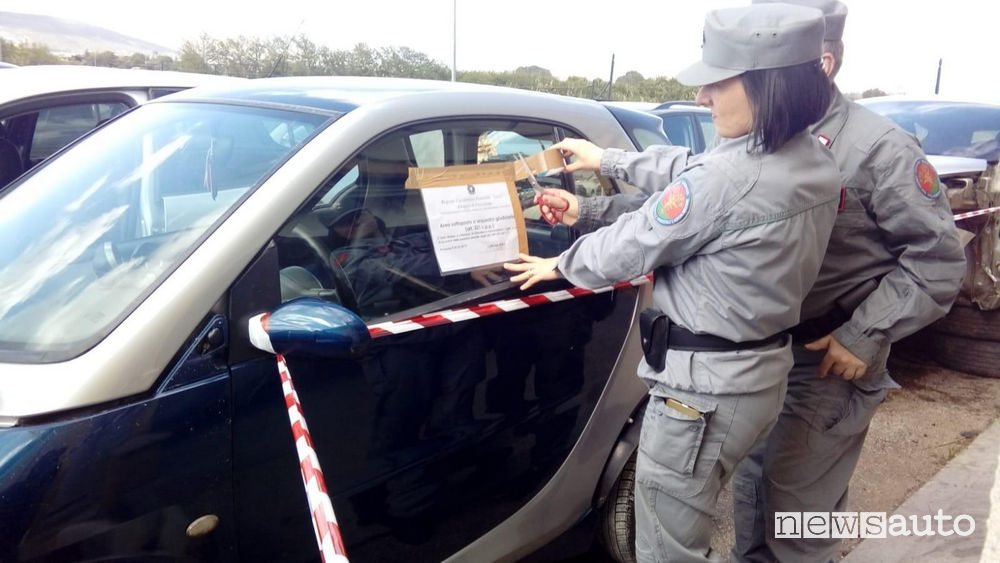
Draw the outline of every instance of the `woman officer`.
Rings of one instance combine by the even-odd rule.
[[[590,168],[656,192],[636,210],[620,216],[613,224],[581,238],[560,257],[545,259],[522,255],[523,262],[504,265],[525,290],[540,281],[564,277],[580,287],[598,287],[654,272],[653,309],[642,312],[644,358],[637,371],[651,389],[638,451],[636,487],[636,554],[639,561],[707,560],[711,555],[712,514],[721,488],[738,462],[765,437],[780,412],[792,359],[789,340],[782,332],[798,323],[800,303],[816,278],[837,211],[840,191],[839,174],[830,153],[805,130],[822,116],[829,102],[829,88],[819,63],[824,27],[821,11],[783,4],[759,4],[710,12],[705,21],[702,59],[677,76],[682,83],[701,86],[696,101],[710,107],[721,143],[710,152],[689,161],[673,148],[658,148],[639,153],[600,149],[585,141],[571,140],[556,146],[578,157],[572,169]]]

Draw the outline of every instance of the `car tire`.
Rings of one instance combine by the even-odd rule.
[[[1000,311],[984,311],[974,306],[965,306],[956,303],[947,315],[931,325],[931,330],[938,333],[947,334],[978,340],[993,342],[1000,342]]]
[[[943,367],[953,370],[984,377],[1000,378],[1000,342],[973,339],[932,330],[923,330],[899,343],[898,350],[901,356],[913,356],[927,359]]]
[[[623,468],[618,478],[609,493],[607,501],[602,508],[601,519],[601,530],[600,539],[605,550],[617,563],[635,563],[635,525],[634,492],[636,465],[636,453],[633,453]]]

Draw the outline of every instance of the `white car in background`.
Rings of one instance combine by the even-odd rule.
[[[96,126],[146,101],[192,87],[241,80],[236,78],[178,72],[65,65],[45,65],[5,68],[0,87],[0,188]]]
[[[935,98],[919,98],[890,96],[860,100],[861,104],[889,118],[918,139],[944,184],[953,211],[957,214],[1000,206],[1000,105],[957,101]],[[984,376],[1000,377],[1000,266],[1000,214],[994,213],[959,220],[958,227],[975,235],[966,247],[967,270],[961,294],[948,316],[917,335],[920,348],[930,353],[935,360],[948,367]]]

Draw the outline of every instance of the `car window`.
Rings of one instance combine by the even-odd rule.
[[[100,338],[189,253],[210,230],[249,190],[260,183],[276,165],[298,147],[276,142],[272,136],[275,122],[314,131],[327,117],[265,109],[199,104],[162,104],[146,106],[96,132],[94,136],[44,165],[33,175],[0,198],[0,286],[17,289],[0,294],[0,352],[19,352],[50,360],[75,355]]]
[[[865,104],[871,109],[893,120],[896,124],[916,137],[926,154],[981,158],[991,162],[1000,158],[1000,106],[981,104],[942,102],[898,101],[876,101]]]
[[[709,149],[715,146],[717,140],[716,137],[716,128],[710,112],[700,112],[694,114],[701,129],[705,145],[705,149]]]
[[[664,131],[672,144],[685,146],[691,148],[693,153],[696,148],[696,138],[692,121],[687,113],[681,114],[665,114],[661,115]]]
[[[308,294],[337,301],[369,319],[391,315],[505,281],[509,276],[498,267],[475,272],[443,275],[434,253],[420,190],[403,189],[411,166],[505,162],[546,149],[556,141],[557,131],[554,126],[522,121],[465,120],[410,127],[392,132],[373,142],[317,191],[312,204],[282,228],[277,239],[283,301]],[[530,253],[542,256],[553,256],[566,249],[573,239],[565,226],[554,227],[542,220],[534,200],[535,193],[526,180],[518,183],[518,199],[524,211]],[[583,196],[611,192],[611,184],[590,172],[571,175],[557,174],[537,178],[546,187],[569,189]]]
[[[74,104],[47,108],[38,112],[30,147],[29,158],[31,165],[46,158],[99,124],[118,115],[128,109],[128,105],[122,102],[111,102],[109,103],[90,103]]]

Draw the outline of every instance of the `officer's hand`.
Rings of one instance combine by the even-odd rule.
[[[575,194],[562,189],[545,189],[541,194],[536,196],[535,202],[539,207],[542,217],[550,224],[562,223],[568,226],[575,224],[579,216],[579,202]]]
[[[525,282],[520,287],[521,290],[526,290],[540,281],[559,279],[560,275],[556,268],[558,261],[558,257],[548,258],[542,258],[531,256],[524,254],[519,254],[520,263],[505,263],[504,268],[509,271],[521,273],[510,278],[512,282]]]
[[[564,157],[576,156],[576,160],[572,163],[568,163],[565,169],[568,172],[574,172],[580,170],[599,171],[601,160],[604,150],[590,142],[582,139],[568,138],[550,147],[560,149]]]
[[[806,349],[814,351],[827,350],[819,366],[817,372],[821,378],[831,373],[847,380],[852,380],[862,377],[867,371],[867,364],[842,345],[830,334],[818,340],[804,345]]]

